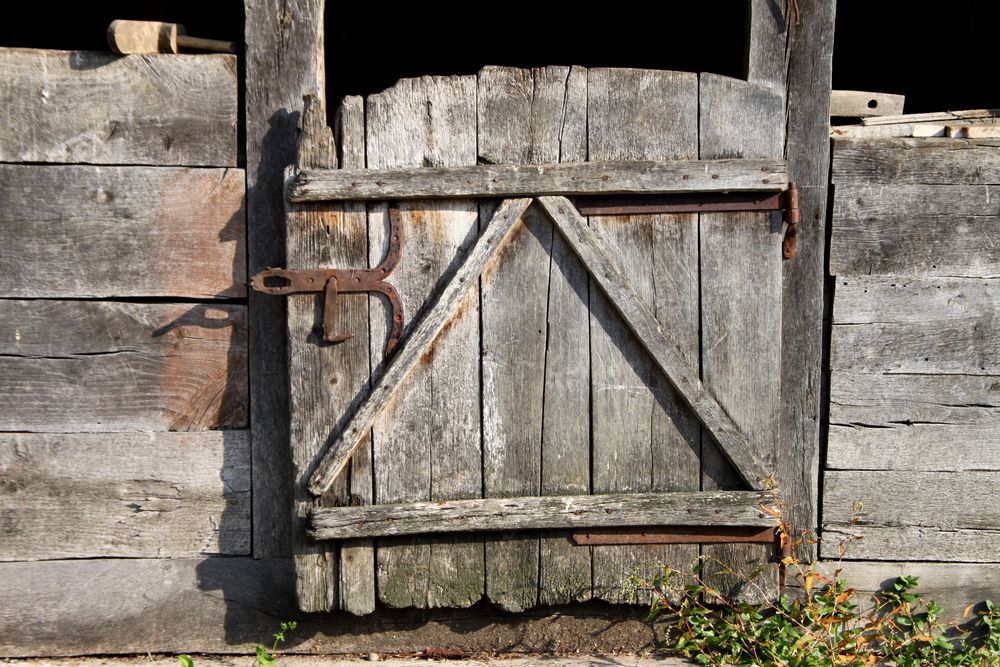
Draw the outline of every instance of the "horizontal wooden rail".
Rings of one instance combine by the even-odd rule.
[[[689,160],[662,162],[600,162],[535,165],[480,165],[460,167],[425,167],[370,170],[330,169],[302,170],[289,184],[288,197],[291,202],[346,200],[432,199],[437,198],[604,194],[655,194],[697,192],[744,192],[785,190],[788,184],[787,164],[782,160],[725,159],[721,160]]]
[[[711,492],[685,492],[478,499],[313,509],[308,531],[314,539],[342,539],[438,533],[639,526],[726,526],[775,527],[777,519],[763,508],[773,505],[774,499],[770,494],[747,491],[715,491]]]

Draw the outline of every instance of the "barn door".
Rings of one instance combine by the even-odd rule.
[[[697,544],[774,526],[774,517],[763,510],[777,460],[781,330],[782,214],[760,204],[788,185],[782,158],[784,106],[781,94],[763,85],[707,74],[644,70],[550,67],[531,70],[491,67],[474,76],[405,79],[381,94],[345,100],[337,115],[339,160],[321,108],[306,107],[298,168],[289,174],[288,268],[272,291],[303,291],[288,298],[292,452],[297,478],[296,565],[300,605],[307,612],[341,608],[367,614],[378,601],[392,607],[468,606],[485,597],[508,611],[596,598],[620,603],[629,576],[670,566],[684,571],[702,553],[715,586],[744,599],[774,594],[778,578],[771,544]],[[718,203],[737,191],[738,210],[699,212],[703,189]],[[665,198],[594,197],[603,190],[666,193]],[[392,304],[402,304],[402,337],[393,353],[398,324]],[[550,164],[546,169],[509,169],[517,164]],[[321,288],[335,274],[337,292]]]

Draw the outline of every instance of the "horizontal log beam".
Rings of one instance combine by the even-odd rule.
[[[745,491],[717,491],[629,494],[528,497],[501,499],[477,499],[314,509],[310,516],[309,535],[318,540],[462,532],[581,528],[607,528],[625,526],[740,526],[773,527],[778,523],[774,515],[765,509],[775,501],[770,494]]]
[[[529,195],[628,194],[655,194],[697,192],[738,192],[779,191],[788,188],[787,164],[782,160],[723,159],[719,160],[685,160],[665,162],[600,162],[535,165],[480,165],[461,167],[427,167],[372,170],[350,170],[313,169],[301,171],[289,185],[288,198],[293,202],[344,200],[370,200],[524,196]]]

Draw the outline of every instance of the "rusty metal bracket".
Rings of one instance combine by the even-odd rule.
[[[799,228],[800,216],[799,199],[797,187],[796,183],[789,183],[788,189],[785,193],[784,209],[785,219],[787,225],[785,234],[782,245],[783,255],[783,259],[790,259],[795,257],[797,252],[797,240]]]
[[[391,355],[398,344],[403,331],[404,313],[400,297],[394,286],[385,281],[398,263],[401,256],[403,237],[398,206],[389,206],[389,246],[385,257],[379,265],[372,269],[309,269],[297,270],[277,268],[270,268],[256,274],[249,282],[251,288],[259,292],[271,295],[283,295],[324,292],[323,317],[323,339],[329,342],[340,342],[350,339],[354,334],[335,334],[336,303],[339,293],[380,292],[388,298],[391,310],[391,327],[385,347],[385,356]]]
[[[789,183],[788,189],[782,192],[766,193],[753,192],[685,193],[654,195],[618,196],[580,196],[575,199],[575,205],[582,216],[668,214],[686,213],[782,211],[787,226],[782,245],[783,259],[795,258],[800,217],[798,191],[795,183]]]
[[[575,545],[582,546],[668,544],[713,544],[746,543],[774,544],[776,557],[779,562],[790,554],[789,540],[782,538],[783,533],[780,527],[769,528],[749,527],[675,526],[669,527],[618,528],[588,531],[584,530],[573,531],[572,538]]]

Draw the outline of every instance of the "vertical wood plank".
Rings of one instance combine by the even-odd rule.
[[[455,316],[392,403],[376,421],[372,433],[376,503],[482,497],[479,379],[479,293],[471,291]],[[393,88],[368,97],[366,124],[368,168],[471,165],[476,163],[476,77],[460,77],[427,77],[399,81]],[[484,589],[483,539],[475,535],[451,538],[379,540],[376,551],[379,598],[391,607],[466,607],[481,599]],[[438,202],[406,202],[399,205],[404,235],[402,258],[390,278],[401,294],[408,321],[412,326],[428,296],[447,276],[450,268],[475,239],[477,232],[477,204],[469,199]],[[377,265],[386,250],[387,205],[379,204],[369,209],[369,262]],[[381,300],[371,299],[371,366],[380,366],[387,327],[386,310]]]
[[[315,294],[299,294],[288,297],[288,323],[290,430],[292,459],[295,472],[293,546],[299,604],[303,611],[328,611],[339,607],[338,544],[319,544],[304,533],[306,517],[313,506],[334,506],[344,504],[348,495],[347,474],[342,475],[326,494],[315,500],[306,487],[315,458],[330,434],[330,425],[335,423],[366,384],[368,375],[367,304],[364,298],[344,296],[337,301],[336,323],[339,331],[354,334],[355,338],[341,345],[330,345],[322,339],[323,297]],[[311,204],[287,204],[287,245],[288,267],[294,269],[325,267],[363,266],[367,252],[366,227],[344,217],[343,203],[315,203]],[[325,107],[317,97],[309,97],[304,111],[298,151],[298,167],[337,168],[337,157],[333,135],[326,123]]]
[[[525,213],[501,260],[484,272],[481,283],[482,334],[483,468],[484,497],[510,497],[539,495],[541,487],[543,413],[546,363],[549,276],[554,229],[546,214],[536,205]],[[569,67],[526,69],[488,67],[478,74],[478,159],[491,164],[552,163],[559,162]],[[486,540],[486,597],[507,611],[523,611],[538,602],[539,535],[536,531],[487,535]],[[495,203],[480,203],[480,220],[490,220]]]
[[[290,4],[281,0],[245,0],[245,8],[247,214],[248,273],[252,275],[268,267],[285,265],[285,229],[283,200],[284,168],[294,163],[299,118],[305,94],[323,91],[323,0],[304,0]],[[288,558],[291,554],[292,476],[288,448],[289,428],[285,300],[250,291],[248,295],[252,450],[253,462],[253,555],[258,558]]]
[[[818,524],[818,477],[822,380],[826,226],[830,150],[829,131],[829,110],[836,1],[832,0],[797,0],[803,15],[800,25],[792,27],[789,41],[788,118],[786,152],[791,177],[799,187],[801,217],[797,256],[783,265],[782,370],[779,456],[776,461],[779,486],[793,501],[788,517],[795,529],[816,531]],[[798,548],[799,559],[808,562],[816,558],[815,545],[804,541]]]
[[[749,5],[747,59],[747,81],[767,86],[784,97],[788,72],[788,58],[786,48],[788,39],[789,23],[797,20],[788,0],[747,0]]]
[[[340,608],[357,615],[364,615],[375,611],[375,575],[374,542],[369,540],[346,540],[340,547]],[[343,99],[336,115],[335,126],[341,169],[361,169],[365,167],[365,142],[364,99],[358,96],[348,96]],[[368,505],[373,503],[372,449],[370,434],[358,448],[350,463],[349,503]],[[364,267],[367,250],[367,217],[365,203],[345,202],[343,206],[343,227],[339,230],[343,241],[352,243],[351,266]],[[370,357],[368,333],[369,299],[359,295],[345,295],[349,301],[357,302],[350,306],[364,311],[357,319],[350,317],[351,324],[360,324],[362,316],[365,327],[363,334],[350,341],[343,351],[345,359],[351,359],[350,371],[367,378]]]
[[[760,451],[769,468],[773,465],[778,423],[781,353],[781,255],[782,225],[780,214],[744,213],[700,214],[702,365],[704,381]],[[702,74],[700,80],[700,159],[780,157],[782,151],[783,97],[766,87],[711,74]],[[716,588],[736,600],[760,601],[777,592],[777,569],[770,563],[772,547],[764,545],[705,545],[701,551],[708,559],[703,573]],[[705,490],[743,488],[742,482],[710,436],[704,432],[702,452],[702,485]]]
[[[554,233],[548,274],[547,345],[544,374],[544,400],[542,430],[541,491],[543,495],[587,494],[590,490],[590,344],[588,273],[560,234]],[[540,546],[539,603],[544,605],[563,604],[590,599],[592,595],[591,548],[574,545],[569,531],[551,531],[542,535]],[[568,74],[560,135],[560,162],[581,162],[587,159],[587,69],[572,66]]]
[[[647,355],[600,290],[590,289],[591,322],[592,464],[593,493],[698,490],[700,431],[697,421],[675,396],[666,378],[655,372]],[[588,159],[596,160],[693,159],[698,153],[697,102],[697,75],[687,73],[624,69],[590,69],[588,79]],[[687,361],[695,363],[698,352],[698,253],[696,217],[692,214],[675,215],[593,217],[589,223],[626,272],[631,283],[690,355]],[[596,546],[593,550],[593,596],[610,601],[623,601],[622,586],[635,571],[648,578],[665,566],[686,570],[698,555],[695,545]]]

